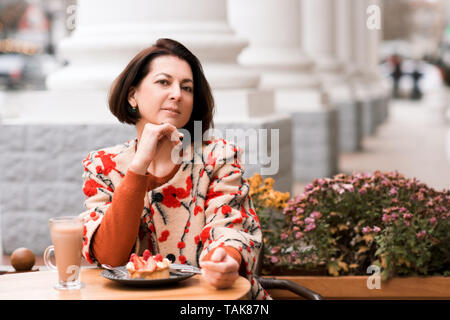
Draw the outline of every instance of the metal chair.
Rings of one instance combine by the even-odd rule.
[[[261,248],[261,253],[258,259],[255,278],[261,285],[265,290],[272,289],[278,289],[287,290],[295,294],[308,300],[325,300],[320,294],[298,284],[298,283],[288,280],[272,278],[264,278],[260,277],[261,272],[263,263],[264,253],[264,241]]]

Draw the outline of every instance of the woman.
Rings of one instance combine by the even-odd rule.
[[[205,280],[215,288],[226,288],[231,286],[241,273],[252,282],[252,299],[265,299],[270,298],[253,276],[262,242],[262,232],[249,195],[249,185],[243,177],[239,148],[222,139],[212,139],[199,144],[189,144],[188,149],[190,157],[179,164],[173,158],[172,154],[178,154],[183,132],[194,137],[194,121],[201,121],[203,134],[212,126],[214,104],[210,88],[197,58],[181,44],[169,39],[160,39],[151,47],[143,50],[135,56],[114,82],[111,88],[109,99],[110,111],[122,122],[135,125],[138,138],[123,144],[91,152],[83,162],[85,168],[83,190],[87,197],[85,204],[88,210],[81,214],[85,220],[83,254],[87,261],[118,266],[126,264],[133,252],[140,255],[147,249],[154,255],[159,253],[176,263],[200,266]]]

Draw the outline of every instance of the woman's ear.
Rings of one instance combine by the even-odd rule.
[[[137,102],[135,98],[135,95],[136,91],[135,87],[130,87],[128,94],[128,99],[127,99],[129,103],[133,108],[137,107]]]

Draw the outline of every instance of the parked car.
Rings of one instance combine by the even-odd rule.
[[[54,56],[46,54],[37,55],[9,54],[0,54],[0,86],[2,86],[9,90],[20,89],[36,89],[40,90],[45,89],[45,80],[48,75],[61,66]]]
[[[45,80],[48,75],[56,70],[61,67],[61,65],[54,56],[46,54],[40,55],[34,55],[29,57],[24,67],[23,74],[23,84],[25,88],[40,89],[42,90],[46,88],[45,84]]]
[[[26,63],[26,59],[24,55],[20,54],[0,54],[0,84],[8,89],[15,89],[20,87],[22,81],[23,71]]]

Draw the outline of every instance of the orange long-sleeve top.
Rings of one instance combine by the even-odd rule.
[[[123,265],[127,263],[136,240],[139,229],[141,216],[144,206],[144,200],[147,190],[153,189],[166,183],[175,175],[179,168],[179,164],[167,175],[163,177],[156,177],[149,173],[145,175],[138,174],[129,169],[120,185],[115,190],[111,205],[107,210],[100,225],[94,235],[91,244],[91,251],[99,262],[109,264],[113,266]],[[230,246],[223,246],[227,253],[237,261],[240,266],[240,274],[245,275],[245,269],[240,252],[236,249]],[[203,259],[203,261],[210,260],[214,250],[213,248]]]

